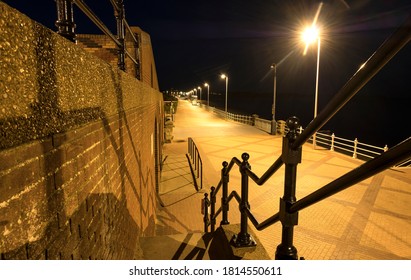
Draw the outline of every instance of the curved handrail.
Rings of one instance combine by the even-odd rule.
[[[368,60],[341,89],[325,108],[307,127],[300,135],[297,130],[299,122],[295,116],[286,121],[290,130],[283,139],[283,147],[282,154],[260,178],[253,173],[248,162],[249,155],[245,153],[242,156],[242,162],[237,158],[233,157],[229,164],[223,162],[222,177],[217,189],[212,186],[211,197],[211,224],[213,230],[216,216],[223,212],[223,223],[228,223],[228,219],[224,218],[224,212],[228,210],[228,204],[234,196],[239,203],[241,215],[241,231],[233,240],[237,246],[252,246],[256,242],[250,241],[250,236],[247,232],[247,223],[248,217],[258,230],[263,229],[278,221],[282,221],[282,240],[276,251],[276,259],[298,259],[297,251],[293,244],[293,238],[294,226],[298,224],[298,211],[299,211],[364,180],[396,164],[407,160],[411,155],[411,137],[399,144],[364,164],[329,183],[316,191],[297,201],[295,197],[296,185],[297,166],[301,161],[302,145],[327,122],[374,76],[390,61],[393,56],[411,40],[411,13],[406,21],[394,34],[390,36]],[[285,172],[284,195],[280,200],[280,211],[259,224],[253,215],[248,204],[248,178],[252,178],[254,182],[262,184],[276,172],[285,163]],[[234,190],[227,198],[228,176],[234,164],[240,166],[241,180],[241,197]],[[223,188],[222,206],[215,212],[215,196],[222,186]]]

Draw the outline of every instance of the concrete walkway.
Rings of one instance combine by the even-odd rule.
[[[243,152],[250,153],[250,162],[253,172],[261,176],[279,156],[281,152],[281,137],[271,135],[250,126],[220,119],[205,110],[186,101],[179,101],[173,133],[173,143],[165,144],[163,154],[167,157],[164,164],[160,194],[165,206],[158,211],[157,235],[201,233],[204,227],[200,210],[200,204],[205,191],[209,192],[210,187],[218,184],[223,161],[230,161],[233,156],[240,159]],[[300,212],[299,217],[299,225],[295,227],[294,242],[300,256],[311,259],[411,259],[411,169],[396,169],[383,172]],[[326,150],[313,150],[312,145],[307,144],[303,149],[303,161],[298,167],[297,180],[297,200],[305,196],[361,164],[360,160]],[[283,167],[264,185],[259,187],[250,180],[250,189],[249,200],[252,211],[259,222],[278,212],[279,200],[283,193],[284,177]],[[204,180],[204,188],[198,192],[194,188],[186,157],[188,136],[193,138],[203,160]],[[253,232],[273,259],[276,247],[281,241],[281,224],[278,223],[260,232]],[[230,173],[229,191],[236,190],[240,193],[240,174],[235,166]],[[231,203],[228,220],[233,224],[240,222],[237,204]]]

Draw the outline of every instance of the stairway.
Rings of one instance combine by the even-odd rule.
[[[187,143],[174,143],[168,147],[172,147],[164,161],[160,188],[159,193],[159,197],[163,206],[158,208],[156,224],[156,236],[144,237],[140,237],[140,243],[143,259],[150,260],[212,260],[235,259],[271,259],[263,247],[259,246],[246,248],[234,248],[230,243],[231,237],[240,231],[240,227],[238,224],[221,226],[213,233],[204,233],[203,215],[201,213],[201,200],[204,196],[205,190],[196,191],[185,151]],[[255,237],[250,228],[249,232]],[[261,244],[257,239],[257,244]]]

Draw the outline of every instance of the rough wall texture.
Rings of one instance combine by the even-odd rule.
[[[146,83],[139,81],[130,75],[120,71],[74,44],[29,19],[0,1],[0,242],[0,259],[127,259],[140,258],[138,236],[154,234],[156,191],[163,133],[163,100],[160,92]]]

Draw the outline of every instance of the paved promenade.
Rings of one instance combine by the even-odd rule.
[[[166,235],[182,233],[201,233],[204,227],[200,210],[200,203],[206,191],[218,184],[223,161],[230,161],[233,156],[240,159],[243,152],[250,153],[249,162],[254,173],[261,176],[279,156],[281,152],[281,137],[270,135],[253,127],[221,119],[199,107],[191,105],[188,101],[179,101],[173,133],[173,143],[165,144],[163,153],[165,158],[160,189],[160,196],[165,206],[158,213],[157,235]],[[294,244],[298,251],[298,255],[310,259],[411,259],[411,169],[392,169],[381,173],[300,212],[299,217],[299,225],[295,227]],[[360,165],[361,161],[344,155],[320,149],[313,150],[312,145],[303,146],[302,163],[298,165],[297,182],[297,200]],[[283,192],[284,178],[284,166],[264,186],[259,186],[250,180],[249,200],[252,210],[259,223],[278,211],[280,198]],[[204,188],[198,192],[194,188],[186,157],[188,136],[193,138],[200,152],[204,170]],[[281,241],[281,224],[277,223],[262,231],[254,231],[270,256],[274,257],[276,247]],[[230,174],[229,191],[236,190],[240,193],[240,174],[235,165]],[[229,217],[230,224],[240,223],[238,207],[233,201],[230,206]],[[219,224],[221,217],[217,220]]]

